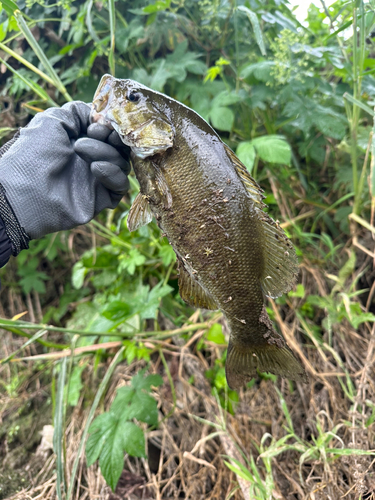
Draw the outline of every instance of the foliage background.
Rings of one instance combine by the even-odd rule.
[[[31,248],[1,270],[0,313],[3,332],[0,391],[2,427],[0,437],[4,473],[0,473],[0,498],[22,498],[25,489],[35,499],[46,484],[45,498],[109,497],[101,472],[112,489],[123,488],[121,495],[142,491],[151,498],[284,498],[374,498],[372,451],[375,413],[373,357],[374,337],[374,242],[373,110],[375,94],[374,1],[337,1],[329,7],[310,5],[306,22],[300,24],[287,1],[182,0],[132,1],[2,1],[0,14],[0,135],[4,142],[18,126],[25,125],[36,112],[71,99],[90,101],[101,76],[108,71],[120,78],[132,78],[186,103],[209,121],[263,187],[271,216],[281,221],[296,246],[301,264],[300,284],[286,297],[268,303],[269,313],[311,374],[308,387],[263,374],[239,394],[226,388],[224,370],[227,327],[220,314],[191,310],[179,298],[174,252],[154,223],[129,235],[125,218],[139,187],[133,177],[130,192],[115,211],[104,213],[89,225],[32,242]],[[42,425],[55,425],[54,455],[43,454],[44,473],[35,464]],[[189,434],[169,440],[159,437],[184,426]],[[86,453],[88,469],[78,461],[88,435]],[[32,478],[23,474],[26,464],[36,473]],[[133,376],[143,366],[152,374]],[[76,354],[64,357],[69,346]]]

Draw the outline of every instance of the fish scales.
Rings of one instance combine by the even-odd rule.
[[[226,370],[228,384],[233,388],[238,388],[256,374],[257,370],[268,371],[297,380],[306,381],[306,374],[281,335],[274,329],[264,304],[264,295],[277,296],[291,288],[295,281],[297,264],[293,247],[280,228],[262,209],[262,191],[233,153],[220,139],[214,130],[196,113],[181,103],[130,80],[119,80],[107,75],[102,80],[95,97],[93,117],[115,128],[124,142],[130,146],[134,171],[140,184],[140,194],[134,203],[128,221],[131,231],[155,217],[159,226],[167,236],[177,255],[180,275],[179,282],[181,297],[191,305],[221,310],[226,316],[230,330]]]

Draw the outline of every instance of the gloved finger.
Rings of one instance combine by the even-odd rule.
[[[97,161],[92,163],[90,167],[92,173],[99,181],[102,184],[108,189],[116,193],[123,194],[128,191],[130,186],[128,178],[122,170],[116,165],[112,163],[104,161]]]
[[[106,126],[102,124],[97,123],[93,123],[88,127],[87,132],[87,136],[90,138],[105,142],[109,135],[111,134],[112,130],[110,129]]]
[[[130,157],[130,147],[123,143],[118,133],[114,130],[110,133],[110,134],[106,142],[115,147],[126,160],[129,161]]]
[[[77,154],[88,163],[99,161],[109,162],[121,167],[127,174],[130,170],[130,167],[128,163],[114,147],[104,142],[89,138],[81,138],[76,141],[74,145],[74,149]]]
[[[117,148],[128,148],[122,141],[118,133],[114,130],[110,132],[110,134],[107,141],[108,143]]]

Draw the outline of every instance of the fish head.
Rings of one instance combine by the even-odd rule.
[[[164,151],[173,146],[174,130],[171,122],[163,111],[162,99],[167,97],[155,92],[139,83],[128,79],[117,79],[109,75],[104,75],[101,80],[92,103],[91,121],[101,123],[116,130],[123,142],[130,147],[135,155],[141,158],[145,158]]]

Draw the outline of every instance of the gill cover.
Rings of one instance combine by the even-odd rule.
[[[94,96],[91,120],[104,124],[116,130],[124,143],[130,147],[135,155],[143,159],[157,153],[161,153],[173,146],[174,134],[172,125],[165,114],[156,106],[155,96],[162,96],[135,81],[117,79],[109,75],[104,75]]]

